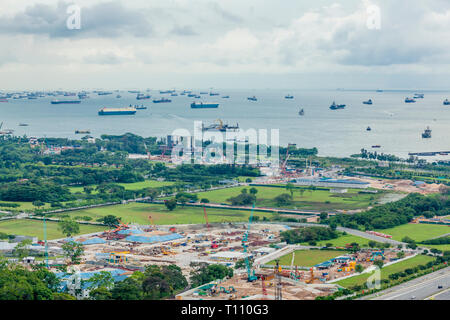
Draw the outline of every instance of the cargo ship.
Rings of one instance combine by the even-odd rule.
[[[445,99],[443,103],[443,105],[450,105],[450,101],[447,99]]]
[[[228,95],[221,97],[224,99],[228,99],[231,97]]]
[[[53,100],[52,99],[51,104],[77,104],[81,103],[81,100]]]
[[[146,110],[147,108],[147,107],[143,105],[139,106],[136,105],[135,108],[137,110]],[[131,105],[130,106],[131,108]]]
[[[164,90],[159,92],[161,93],[159,94],[170,94],[175,93],[175,90]]]
[[[239,131],[239,125],[237,124],[234,126],[226,124],[223,124],[222,120],[218,119],[217,122],[219,123],[214,123],[208,126],[204,126],[202,122],[202,131],[218,131],[222,132],[233,131]]]
[[[220,94],[218,93],[210,92],[210,94],[208,95],[213,96],[217,96]]]
[[[136,108],[132,107],[118,108],[111,108],[103,107],[105,108],[101,108],[98,113],[100,115],[134,115],[136,112]]]
[[[218,108],[219,104],[217,103],[210,103],[198,102],[194,102],[191,104],[191,108]]]
[[[335,101],[333,101],[332,105],[330,107],[331,110],[343,109],[347,106],[344,104],[340,104],[340,105],[335,103]]]
[[[372,103],[374,102],[370,99],[366,101],[363,101],[363,104],[370,105],[374,104]]]
[[[111,95],[112,93],[113,92],[109,92],[103,91],[105,92],[98,92],[99,97],[100,96],[105,95]]]
[[[90,130],[75,130],[75,134],[90,134]]]
[[[139,93],[136,97],[137,100],[141,100],[150,99],[151,97],[150,95],[140,94]]]
[[[412,98],[406,97],[405,99],[405,103],[414,103],[417,101]]]
[[[290,95],[286,95],[285,98],[286,99],[294,99],[294,96]]]
[[[250,101],[257,101],[257,99],[254,95],[253,97],[248,97],[247,99]]]
[[[424,98],[424,94],[419,93],[415,93],[417,94],[414,94],[414,99],[423,99]]]
[[[155,99],[154,98],[153,103],[169,103],[173,101],[171,100],[166,98],[163,98],[159,99]]]
[[[371,131],[372,130],[370,126],[369,125],[366,129],[366,131]]]

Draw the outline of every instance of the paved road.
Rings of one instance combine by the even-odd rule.
[[[337,227],[337,230],[341,231],[345,231],[346,233],[372,240],[379,242],[385,243],[389,243],[393,245],[397,245],[401,244],[404,245],[405,243],[390,239],[370,234],[358,230],[342,227]]]
[[[368,296],[363,298],[364,300],[368,299],[377,300],[422,300],[426,299],[445,300],[450,300],[450,267],[435,272],[418,278],[389,289],[385,290],[374,295]],[[442,289],[437,288],[441,284]]]

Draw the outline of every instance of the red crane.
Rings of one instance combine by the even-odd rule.
[[[209,232],[209,224],[207,214],[206,209],[203,205],[204,214],[206,223],[208,230]]]

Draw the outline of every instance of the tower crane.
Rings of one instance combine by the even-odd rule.
[[[248,241],[248,237],[253,216],[254,209],[255,207],[255,203],[253,203],[248,225],[247,230],[243,237],[242,241],[242,245],[244,250],[246,267],[247,269],[247,280],[250,282],[257,280],[257,276],[256,278],[255,273],[251,268],[247,253]]]

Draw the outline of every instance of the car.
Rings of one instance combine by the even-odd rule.
[[[438,289],[442,289],[444,287],[442,285],[438,285]]]
[[[416,297],[415,296],[411,296],[411,299],[415,299]]]

